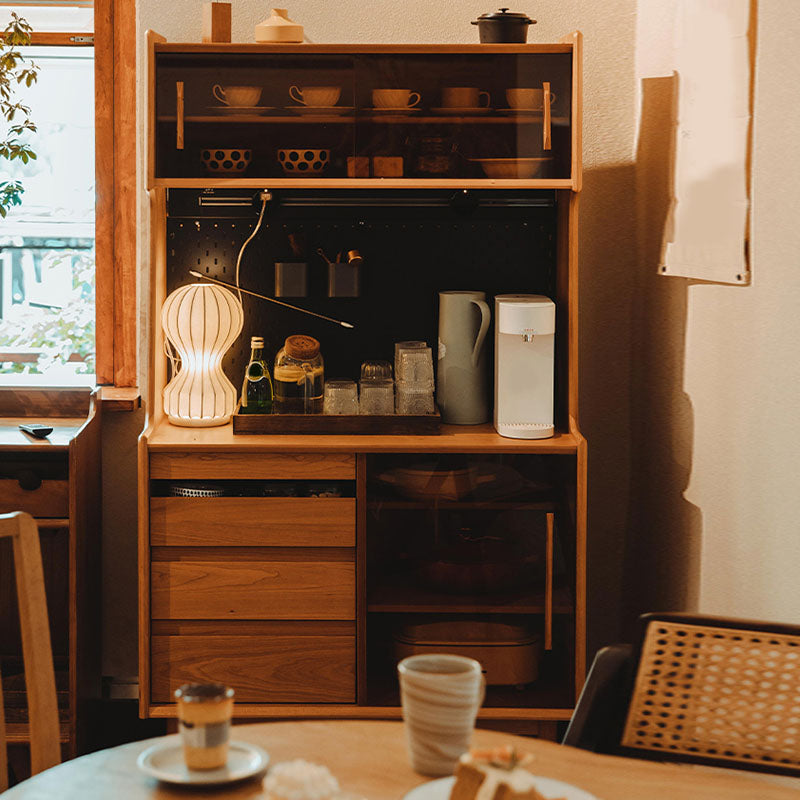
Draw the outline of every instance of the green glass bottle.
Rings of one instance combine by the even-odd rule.
[[[273,398],[273,386],[268,368],[263,358],[264,341],[262,337],[251,337],[251,353],[249,362],[245,372],[242,391],[240,413],[247,414],[272,414]]]

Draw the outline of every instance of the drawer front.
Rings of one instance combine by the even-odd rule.
[[[151,616],[155,619],[241,619],[350,620],[355,618],[355,565],[352,561],[264,560],[252,559],[239,561],[209,560],[151,561]]]
[[[151,694],[153,703],[173,703],[173,691],[186,682],[221,682],[234,688],[236,702],[291,703],[354,703],[356,698],[355,677],[356,652],[354,635],[348,634],[327,635],[219,636],[215,635],[187,636],[154,635],[151,640]]]
[[[264,480],[277,479],[298,480],[307,479],[350,480],[355,479],[355,455],[346,453],[321,454],[315,453],[283,453],[261,454],[235,453],[155,453],[150,455],[150,478],[155,479],[199,479]]]
[[[16,511],[24,511],[35,517],[46,518],[68,518],[69,500],[68,482],[64,480],[43,480],[38,488],[30,490],[23,489],[16,479],[0,479],[0,513],[8,513]]]
[[[355,500],[351,498],[176,498],[151,498],[150,507],[150,543],[154,546],[272,546],[295,547],[355,547]]]

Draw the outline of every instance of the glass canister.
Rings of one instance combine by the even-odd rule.
[[[324,371],[323,361],[320,351],[320,343],[312,337],[305,335],[292,335],[285,340],[284,347],[280,349],[276,355],[273,374],[274,380],[274,413],[295,414],[307,414],[322,413],[323,405]]]

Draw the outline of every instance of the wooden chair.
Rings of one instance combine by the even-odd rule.
[[[54,671],[38,530],[37,524],[29,514],[19,512],[0,515],[0,537],[8,537],[12,539],[29,718],[31,774],[35,774],[60,763],[59,726]],[[0,793],[8,787],[8,768],[6,748],[6,738],[1,679],[0,682]]]
[[[641,629],[638,647],[617,645],[598,651],[562,743],[599,752],[661,760],[675,760],[800,776],[800,627],[741,620],[676,613],[643,615],[640,619]]]

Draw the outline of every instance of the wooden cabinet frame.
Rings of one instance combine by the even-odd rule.
[[[441,436],[313,436],[287,435],[281,436],[233,435],[231,426],[202,429],[181,428],[169,425],[163,411],[161,396],[168,372],[158,315],[166,294],[166,189],[176,182],[154,179],[154,108],[152,78],[156,47],[167,47],[160,36],[148,32],[151,87],[149,105],[149,182],[152,232],[151,239],[150,324],[148,421],[139,443],[139,632],[140,714],[144,717],[171,717],[176,713],[172,704],[151,702],[151,636],[201,630],[205,622],[151,618],[151,566],[154,558],[165,557],[151,540],[151,479],[198,477],[198,471],[179,467],[180,463],[202,465],[203,476],[219,478],[238,462],[261,459],[341,456],[355,461],[355,578],[356,703],[238,703],[236,715],[245,718],[327,717],[350,718],[400,718],[399,707],[367,705],[362,685],[366,667],[366,457],[375,453],[466,453],[552,455],[571,456],[566,507],[574,537],[574,563],[570,567],[574,589],[573,696],[576,700],[584,681],[586,662],[586,486],[587,446],[578,426],[578,221],[581,172],[581,35],[575,32],[558,45],[528,45],[546,53],[548,48],[570,48],[573,55],[573,86],[572,179],[560,181],[535,181],[481,182],[482,188],[554,188],[557,208],[557,263],[556,304],[559,309],[557,334],[567,345],[561,348],[558,365],[560,419],[556,435],[550,439],[519,440],[500,437],[490,425],[462,427],[445,425]],[[527,726],[552,735],[556,721],[570,719],[572,705],[555,708],[483,708],[480,719]],[[169,45],[169,49],[222,53],[234,51],[265,52],[265,45]],[[262,631],[266,637],[275,620],[236,621],[250,633]],[[251,186],[254,179],[205,180],[208,186]],[[431,50],[453,52],[468,51],[476,45],[457,46],[424,46]],[[405,183],[418,189],[434,186],[432,180],[410,180]],[[352,52],[354,46],[328,45],[323,48],[332,52]],[[255,182],[263,188],[270,188],[276,181],[262,179]],[[379,185],[372,179],[351,184],[366,187]],[[313,184],[299,179],[291,184],[299,189]],[[404,51],[400,46],[380,50]],[[158,542],[164,536],[158,526]],[[379,187],[390,188],[383,180]],[[325,186],[339,185],[329,180]]]

